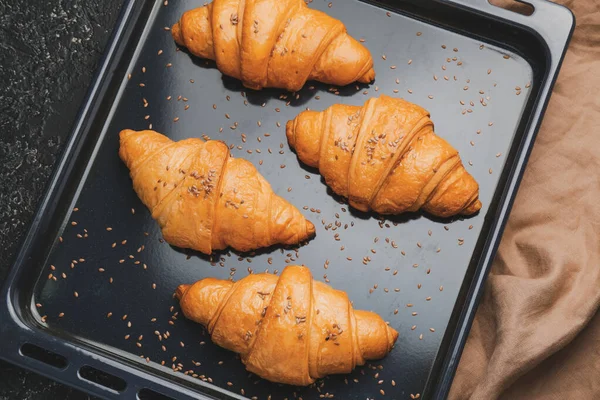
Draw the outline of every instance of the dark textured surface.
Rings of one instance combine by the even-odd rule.
[[[0,81],[3,89],[0,93],[0,194],[0,283],[4,280],[58,157],[62,149],[116,20],[123,0],[0,0]],[[87,399],[91,397],[47,379],[0,361],[0,399],[70,399]]]

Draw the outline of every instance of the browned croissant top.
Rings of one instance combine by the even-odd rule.
[[[433,124],[427,111],[421,107],[402,99],[384,96],[367,100],[363,107],[335,104],[323,112],[309,111],[303,112],[287,124],[287,135],[290,146],[295,149],[301,161],[318,169],[334,192],[349,199],[350,205],[362,211],[372,210],[382,214],[395,214],[422,209],[435,216],[446,217],[459,214],[469,215],[477,212],[481,207],[478,184],[464,167],[456,149],[433,132]]]
[[[308,268],[297,266],[287,266],[279,277],[271,274],[252,274],[235,283],[230,281],[207,278],[190,285],[179,285],[176,295],[179,299],[182,311],[186,317],[205,326],[216,344],[240,354],[243,362],[248,370],[270,381],[295,385],[307,385],[329,374],[349,373],[357,365],[363,365],[365,361],[383,358],[392,348],[398,336],[398,332],[390,327],[376,314],[366,311],[354,310],[346,294],[314,280]]]
[[[175,246],[194,249],[209,254],[213,251],[231,247],[240,251],[247,251],[278,244],[295,245],[313,236],[315,231],[313,224],[305,219],[298,209],[274,193],[269,184],[249,161],[230,157],[228,146],[218,141],[206,141],[195,138],[174,142],[165,136],[153,131],[141,131],[125,130],[120,133],[120,156],[129,169],[135,191],[160,225],[165,240]]]
[[[303,0],[215,0],[206,6],[187,11],[172,28],[173,38],[180,46],[184,46],[193,54],[199,57],[215,60],[220,71],[225,74],[241,80],[246,87],[256,89],[267,87],[282,88],[297,92],[309,79],[341,86],[357,81],[365,83],[371,82],[375,76],[371,54],[365,47],[347,34],[344,24],[322,12],[308,8]]]

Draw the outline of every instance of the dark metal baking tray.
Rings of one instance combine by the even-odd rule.
[[[310,399],[443,398],[447,393],[487,275],[575,23],[568,9],[542,0],[530,0],[536,12],[526,17],[477,0],[438,0],[361,2],[356,0],[316,0],[310,5],[344,21],[353,37],[362,38],[374,57],[378,79],[372,85],[334,89],[310,82],[297,97],[278,90],[245,91],[238,81],[222,77],[213,64],[178,51],[165,27],[175,22],[183,11],[198,5],[199,1],[127,1],[106,54],[59,164],[4,288],[0,316],[0,357],[104,398],[210,398]],[[237,356],[212,344],[202,327],[175,315],[179,307],[172,297],[175,286],[209,276],[240,279],[247,271],[280,270],[288,263],[310,265],[314,276],[348,292],[356,308],[376,311],[401,333],[395,349],[383,360],[358,369],[350,375],[328,377],[314,387],[300,388],[271,384],[247,373]],[[385,220],[352,211],[330,194],[317,173],[302,166],[285,141],[284,124],[307,107],[320,110],[336,102],[358,104],[383,93],[403,97],[430,109],[437,133],[458,148],[467,168],[480,183],[483,209],[474,217],[439,220],[418,213]],[[133,191],[127,170],[118,157],[118,133],[122,128],[145,129],[150,125],[174,139],[205,135],[234,144],[233,155],[252,160],[276,191],[298,207],[317,227],[317,238],[296,251],[275,249],[240,256],[226,251],[211,258],[163,244],[158,228]],[[160,343],[154,331],[171,336]],[[337,232],[325,227],[339,220]],[[181,362],[182,371],[172,371]]]

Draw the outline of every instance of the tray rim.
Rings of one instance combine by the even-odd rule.
[[[139,398],[137,394],[140,389],[148,389],[180,399],[214,399],[221,395],[228,398],[241,398],[217,387],[193,380],[193,384],[201,386],[208,393],[201,393],[179,384],[188,379],[170,376],[169,386],[159,383],[159,374],[136,368],[135,364],[124,363],[88,345],[80,346],[74,341],[66,341],[47,330],[29,326],[20,316],[15,303],[15,284],[23,273],[33,250],[31,245],[44,221],[52,216],[47,210],[55,193],[60,191],[61,180],[65,175],[71,153],[75,151],[86,121],[95,105],[102,97],[101,93],[112,67],[118,62],[117,51],[125,36],[126,27],[143,1],[137,0],[125,0],[110,39],[61,155],[24,239],[0,293],[5,302],[0,302],[0,334],[4,340],[0,342],[0,358],[65,384],[106,399]],[[441,371],[432,381],[433,369],[428,378],[427,390],[422,396],[427,398],[443,399],[447,396],[483,290],[483,286],[489,272],[511,209],[553,88],[575,26],[575,17],[567,7],[544,0],[528,0],[537,10],[530,17],[522,16],[478,0],[431,0],[432,3],[445,3],[492,18],[533,31],[546,45],[547,69],[541,81],[542,85],[535,100],[514,163],[509,167],[508,178],[478,263],[470,282],[465,279],[464,285],[468,285],[467,299],[460,314],[447,351],[438,367]],[[81,378],[77,372],[84,364],[118,376],[127,375],[127,388],[120,392],[110,390]],[[23,343],[31,343],[65,356],[70,362],[63,370],[22,356],[19,350]],[[544,18],[558,10],[563,13],[563,26]]]

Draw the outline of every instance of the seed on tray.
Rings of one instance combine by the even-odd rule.
[[[59,319],[60,318],[64,317],[65,313],[63,312],[62,312],[58,314]]]

